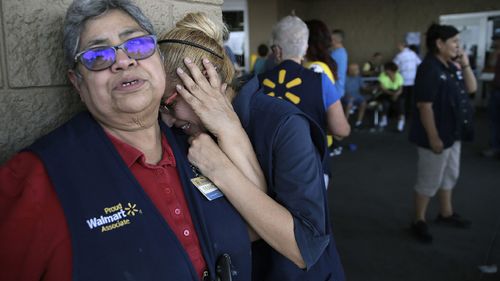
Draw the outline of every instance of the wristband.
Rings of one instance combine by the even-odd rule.
[[[465,70],[465,69],[470,67],[470,64],[467,65],[461,67],[463,68],[461,69]]]

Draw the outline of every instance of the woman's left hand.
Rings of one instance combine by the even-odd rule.
[[[230,102],[225,94],[227,87],[226,83],[221,85],[221,82],[215,68],[207,59],[203,59],[203,64],[207,74],[208,80],[198,67],[188,57],[183,61],[191,74],[192,78],[178,67],[177,73],[183,82],[184,86],[180,85],[176,85],[176,90],[193,109],[200,118],[204,125],[211,133],[217,137],[224,131],[230,131],[236,129],[241,128],[240,122]]]

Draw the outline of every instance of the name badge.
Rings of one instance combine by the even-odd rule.
[[[206,198],[210,201],[211,201],[218,198],[223,196],[223,194],[209,179],[202,175],[200,175],[196,177],[191,179],[191,181]]]

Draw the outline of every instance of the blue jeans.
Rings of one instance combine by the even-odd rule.
[[[489,104],[490,128],[490,144],[492,148],[500,150],[500,88],[494,88],[490,95]]]

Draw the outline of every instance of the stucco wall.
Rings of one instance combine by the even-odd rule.
[[[388,61],[396,52],[396,44],[407,31],[419,31],[422,35],[432,21],[438,22],[440,15],[445,14],[478,12],[485,11],[500,10],[500,1],[492,0],[459,1],[443,0],[424,0],[420,1],[406,0],[381,0],[375,1],[365,0],[248,0],[250,15],[250,41],[251,51],[255,52],[257,45],[269,39],[272,25],[285,15],[289,14],[292,9],[296,9],[296,14],[304,20],[313,19],[321,19],[331,28],[341,28],[348,34],[345,44],[352,61],[361,62],[368,59],[374,51],[380,51]]]
[[[423,35],[432,21],[439,22],[439,16],[444,14],[467,13],[500,10],[500,1],[486,0],[463,1],[429,0],[414,1],[410,0],[382,0],[378,1],[358,0],[311,0],[304,13],[306,18],[318,18],[324,21],[330,28],[343,28],[348,35],[345,44],[352,61],[362,62],[370,57],[373,52],[380,51],[386,60],[390,60],[396,54],[396,42],[402,39],[405,33],[409,31],[419,31]]]
[[[63,55],[61,46],[62,36],[62,24],[66,9],[72,1],[69,0],[0,0],[0,144],[0,163],[5,162],[12,154],[33,142],[37,138],[53,129],[84,108],[77,94],[72,90],[66,77],[66,71],[62,59]],[[162,32],[171,28],[175,22],[188,12],[197,11],[203,11],[209,14],[212,19],[221,21],[221,7],[223,0],[137,0],[136,2],[152,20],[158,32]]]
[[[250,53],[256,53],[258,45],[263,44],[269,45],[269,41],[271,32],[271,28],[274,24],[276,22],[278,10],[277,3],[272,1],[264,0],[255,0],[248,4],[249,23],[250,21],[249,29]]]

